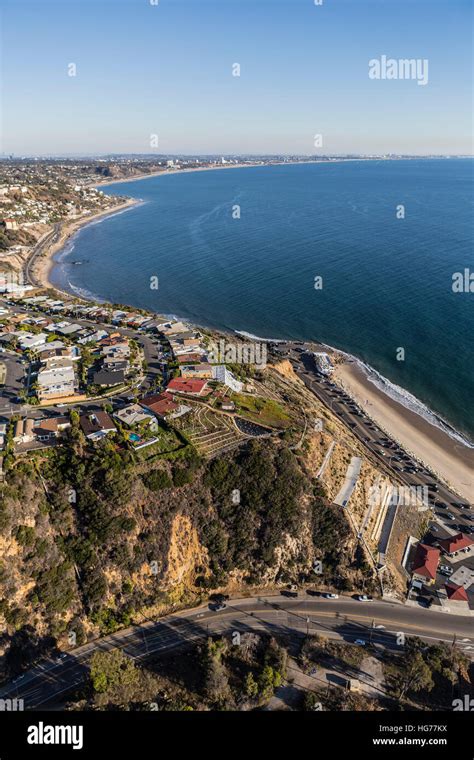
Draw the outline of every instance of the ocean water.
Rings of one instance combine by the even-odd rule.
[[[52,278],[56,285],[81,295],[133,305],[194,320],[197,324],[242,331],[267,338],[319,340],[356,356],[390,382],[413,395],[406,403],[420,401],[465,435],[474,440],[474,293],[452,291],[453,272],[474,271],[473,238],[473,161],[468,159],[432,159],[272,166],[178,174],[103,187],[105,192],[143,199],[142,205],[84,227],[58,256]],[[150,289],[151,277],[158,277],[159,290]],[[404,205],[405,219],[397,218],[397,207]],[[322,278],[322,289],[314,288],[317,277]]]

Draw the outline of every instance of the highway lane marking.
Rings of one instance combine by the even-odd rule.
[[[109,644],[106,640],[99,641],[96,645],[92,646],[86,651],[75,656],[71,651],[69,655],[76,658],[75,662],[68,663],[66,667],[63,667],[58,676],[61,677],[73,668],[80,664],[82,659],[87,659],[98,649],[102,648],[107,651],[115,646],[122,646],[121,640],[135,636],[137,641],[127,643],[131,646],[136,645],[143,645],[147,639],[149,643],[157,644],[157,640],[162,639],[161,644],[163,645],[178,635],[187,642],[195,641],[205,635],[197,633],[190,636],[182,636],[182,632],[173,630],[173,625],[189,622],[193,623],[193,619],[190,615],[189,617],[177,620],[167,628],[166,620],[155,624],[152,623],[145,629],[128,632],[118,637],[116,642],[112,640]],[[316,609],[309,608],[304,610],[297,607],[293,610],[291,608],[269,609],[267,605],[262,608],[252,609],[250,613],[243,609],[235,608],[221,614],[219,618],[215,618],[211,615],[208,617],[213,629],[212,633],[216,633],[217,626],[213,626],[213,622],[227,618],[232,615],[239,617],[237,618],[255,617],[255,614],[268,613],[278,620],[278,616],[291,614],[301,617],[300,623],[303,627],[306,621],[303,618],[302,612],[312,617],[332,618],[337,621],[347,625],[354,621],[361,622],[365,622],[372,617],[368,614],[364,616],[351,614],[351,616],[335,611],[323,611]],[[438,636],[430,636],[421,632],[420,636],[425,639],[432,640],[452,641],[452,636],[446,637],[446,632],[442,631]],[[424,630],[421,624],[415,624],[403,623],[403,628],[415,629],[419,632]],[[41,679],[44,673],[35,673],[28,677],[28,683],[36,679]],[[158,650],[156,648],[134,657],[139,657],[148,656]],[[168,649],[181,645],[184,641],[180,640],[168,647]],[[256,623],[252,628],[262,630],[263,624]],[[58,664],[53,666],[45,668],[47,672],[61,666]],[[205,612],[196,614],[194,619],[205,617]],[[163,626],[165,630],[152,630],[156,625]],[[382,618],[387,623],[393,625],[395,621]],[[387,630],[387,633],[395,634],[400,631]],[[472,649],[474,647],[464,647],[465,651]],[[312,624],[317,625],[318,621],[312,620]],[[464,638],[462,642],[468,642],[471,640]],[[237,619],[235,624],[238,625],[241,620]],[[12,690],[18,690],[18,686],[17,689],[8,689],[7,694]],[[332,631],[336,635],[340,635],[336,631]],[[147,631],[150,631],[151,635],[147,635]],[[267,620],[267,624],[272,622]],[[308,601],[302,604],[308,604]],[[126,648],[127,644],[122,647]]]
[[[327,612],[315,610],[311,609],[300,610],[300,613],[303,618],[303,614],[316,615],[323,617],[329,617],[333,616],[337,619],[338,615],[338,611],[332,612]],[[388,624],[396,624],[396,621],[385,619],[387,618],[378,618],[378,616],[367,614],[367,616],[355,615],[349,612],[351,619],[358,621],[362,621],[376,618]],[[423,624],[414,625],[402,623],[406,628],[423,629]],[[288,614],[298,615],[298,610],[293,611],[290,609],[283,608]],[[262,609],[254,609],[251,611],[255,614],[269,610],[264,608]],[[233,613],[229,612],[227,613],[222,613],[221,618]],[[339,613],[339,618],[346,617],[344,613]],[[438,629],[430,628],[431,633]],[[244,612],[241,614],[250,615]],[[450,621],[446,621],[447,624]]]

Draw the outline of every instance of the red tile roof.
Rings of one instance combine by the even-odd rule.
[[[414,558],[412,568],[412,572],[425,577],[432,579],[436,578],[436,572],[440,555],[440,551],[438,549],[420,543],[417,547]]]
[[[188,364],[199,363],[205,360],[203,358],[199,353],[187,353],[177,357],[178,364]]]
[[[179,404],[174,401],[172,394],[166,392],[146,397],[140,400],[140,405],[148,409],[156,415],[163,417],[179,408]]]
[[[455,601],[468,601],[467,592],[463,586],[459,586],[453,583],[449,582],[445,584],[447,594],[449,599]]]
[[[439,545],[449,554],[474,544],[474,540],[466,535],[460,532],[448,538],[439,540]]]
[[[195,395],[202,395],[207,386],[207,380],[195,379],[173,378],[167,386],[167,390],[171,392],[176,392]]]

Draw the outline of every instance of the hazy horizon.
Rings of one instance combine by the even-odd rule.
[[[435,0],[428,5],[424,0],[371,0],[328,2],[316,6],[313,0],[172,0],[96,0],[77,3],[60,0],[16,3],[4,0],[1,22],[2,54],[2,136],[0,152],[22,156],[179,155],[286,155],[388,154],[472,156],[472,8],[469,0]],[[386,59],[397,63],[396,80],[384,68]],[[374,61],[382,69],[373,74]],[[414,68],[403,70],[411,60]]]

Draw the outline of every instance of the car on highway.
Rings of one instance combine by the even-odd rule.
[[[365,602],[373,601],[373,597],[363,594],[365,595],[358,595],[357,598],[358,601]]]
[[[25,678],[25,674],[21,674],[12,680],[12,681],[13,684],[17,683],[24,679]]]
[[[361,646],[366,646],[366,641],[358,638],[358,639],[355,640],[354,644]]]
[[[329,599],[338,599],[339,597],[339,595],[338,594],[330,593],[324,593],[323,596],[324,598]]]
[[[209,604],[209,609],[214,612],[216,612],[225,609],[227,605],[223,602],[217,602]]]

